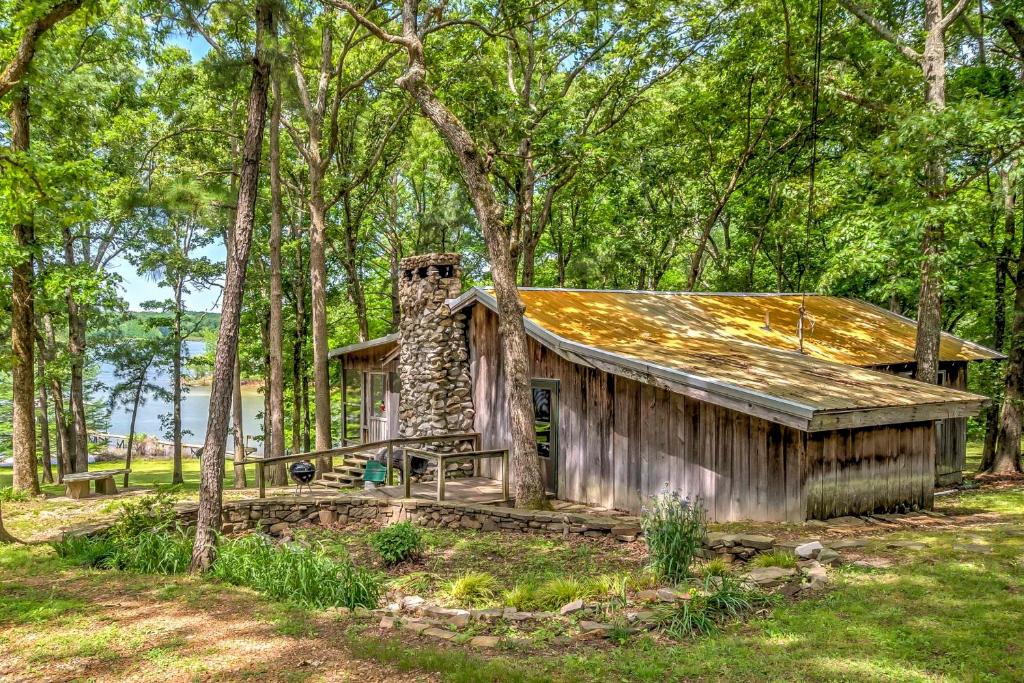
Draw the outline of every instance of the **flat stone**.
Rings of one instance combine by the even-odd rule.
[[[642,590],[635,593],[635,598],[640,601],[647,602],[653,602],[659,600],[658,591],[656,590]]]
[[[853,538],[841,539],[825,542],[826,547],[836,550],[855,548],[860,548],[868,546],[871,542],[867,539]]]
[[[990,554],[994,551],[992,547],[975,543],[970,543],[966,544],[953,544],[953,551],[964,552],[974,554]]]
[[[290,525],[284,522],[280,522],[272,525],[268,528],[268,533],[272,535],[282,535],[286,533],[290,530]]]
[[[732,545],[733,541],[733,535],[723,532],[709,532],[704,539],[704,545],[711,548],[721,547],[727,545]]]
[[[456,634],[450,631],[443,629],[434,627],[430,627],[423,630],[421,634],[445,640],[453,640],[456,636]]]
[[[744,574],[743,576],[759,586],[766,587],[776,586],[780,584],[797,573],[797,569],[793,568],[777,567],[755,567]]]
[[[559,614],[566,616],[583,610],[585,606],[583,600],[576,600],[562,606],[559,611]]]
[[[395,628],[396,624],[396,620],[392,617],[385,616],[381,620],[379,624],[379,628],[390,630]]]
[[[823,548],[818,553],[816,558],[818,562],[824,565],[837,566],[842,562],[840,554],[834,550],[829,548]]]
[[[842,516],[840,517],[832,518],[826,521],[827,526],[862,526],[866,524],[864,520],[858,517],[850,516]]]
[[[801,558],[809,559],[817,556],[818,554],[824,547],[819,541],[815,540],[798,546],[794,550],[794,554]]]
[[[500,608],[490,608],[488,609],[478,609],[470,610],[471,619],[481,621],[487,623],[493,623],[503,618],[504,614],[504,609]]]
[[[603,635],[611,629],[611,625],[598,622],[585,620],[580,622],[579,626],[582,633],[585,634]]]
[[[742,534],[735,537],[735,544],[760,550],[771,550],[775,541],[775,537],[755,534]]]
[[[399,622],[400,629],[411,631],[415,633],[422,633],[433,626],[429,623],[424,621],[414,619],[412,620],[403,620]]]
[[[635,611],[627,611],[625,614],[627,621],[631,623],[638,622],[643,622],[651,620],[655,616],[655,612],[652,610],[637,610]]]
[[[447,624],[460,628],[467,626],[470,620],[470,611],[462,609],[452,609],[432,606],[424,609],[425,613],[437,618]]]
[[[419,596],[406,596],[402,598],[401,605],[402,609],[409,611],[415,611],[420,609],[425,603],[425,599]]]
[[[661,601],[670,603],[680,601],[690,600],[692,595],[688,592],[682,592],[667,588],[661,588],[656,591],[657,598]]]
[[[485,648],[496,648],[500,642],[500,638],[495,636],[475,636],[469,642],[469,644],[474,647]]]

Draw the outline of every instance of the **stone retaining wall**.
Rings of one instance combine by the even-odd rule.
[[[488,531],[508,531],[559,536],[608,537],[624,542],[634,541],[640,534],[639,523],[605,516],[558,512],[529,511],[483,505],[416,500],[384,500],[367,496],[347,496],[328,499],[309,497],[282,497],[233,501],[224,504],[222,532],[235,533],[261,527],[272,534],[285,533],[290,526],[305,523],[325,525],[359,522],[386,524],[407,521],[429,528],[458,528]],[[195,504],[178,507],[180,516],[188,523],[194,523],[197,512]]]

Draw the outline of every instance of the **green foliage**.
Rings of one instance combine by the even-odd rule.
[[[461,605],[474,606],[492,602],[499,590],[499,583],[492,575],[484,572],[466,572],[448,582],[443,589],[443,593],[451,600]]]
[[[0,489],[0,503],[7,502],[27,502],[31,496],[26,490],[16,490],[10,486],[6,486],[1,488]]]
[[[772,597],[755,589],[746,588],[734,577],[706,577],[698,590],[693,592],[691,599],[654,607],[654,622],[661,631],[678,640],[712,634],[726,623],[740,618],[758,609],[771,605],[773,601]]]
[[[102,568],[108,566],[108,562],[116,550],[114,544],[105,536],[92,537],[80,535],[66,536],[52,545],[58,557],[69,564],[81,566]]]
[[[691,575],[690,567],[699,550],[706,534],[707,514],[699,499],[691,503],[688,499],[684,499],[676,492],[663,492],[651,498],[643,508],[641,522],[651,559],[651,566],[661,577],[678,583]]]
[[[322,608],[341,606],[351,608],[359,607],[376,608],[382,593],[382,579],[372,573],[354,566],[349,560],[338,560],[328,557],[322,550],[294,544],[274,545],[268,537],[257,533],[234,539],[222,539],[212,571],[215,577],[232,584],[250,587],[274,599],[305,607]]]
[[[773,550],[773,551],[759,554],[750,561],[749,565],[756,567],[771,567],[792,568],[796,567],[797,560],[796,556],[792,553],[780,550]]]
[[[722,558],[713,558],[705,562],[698,566],[697,572],[701,577],[724,576],[728,576],[732,573],[728,564]]]
[[[394,565],[413,558],[422,551],[423,544],[421,531],[409,522],[393,524],[373,534],[370,538],[370,545],[387,565]]]

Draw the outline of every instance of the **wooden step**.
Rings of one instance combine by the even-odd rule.
[[[332,481],[325,479],[321,479],[313,482],[313,485],[316,485],[336,489],[341,489],[350,488],[353,484],[337,481]]]

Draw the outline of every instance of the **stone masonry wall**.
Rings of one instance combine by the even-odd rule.
[[[400,353],[398,367],[401,383],[399,413],[399,432],[406,437],[472,432],[474,414],[466,333],[466,316],[462,313],[453,313],[446,304],[446,300],[457,297],[461,290],[460,256],[456,254],[426,254],[403,259],[400,264],[399,284],[400,322]],[[448,466],[451,476],[462,476],[473,467],[452,461]],[[426,447],[449,452],[454,448],[449,444],[435,444]],[[422,480],[433,479],[432,466]]]

